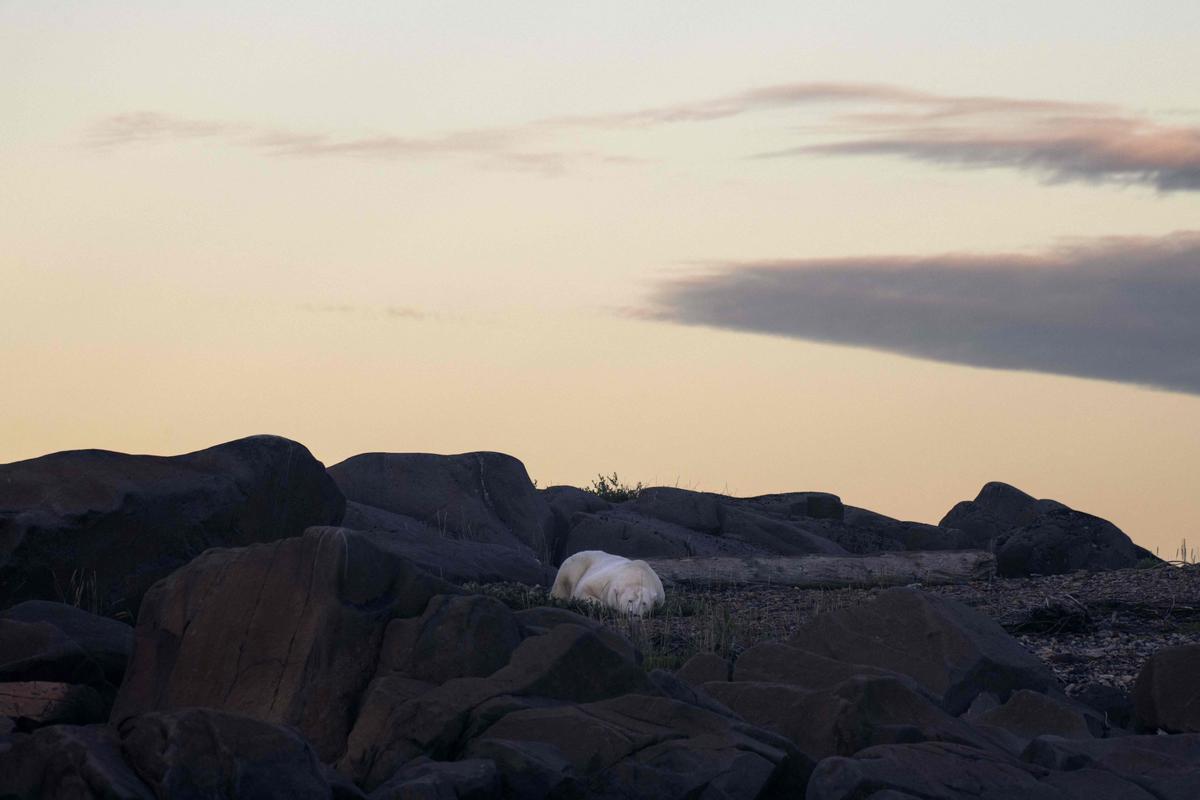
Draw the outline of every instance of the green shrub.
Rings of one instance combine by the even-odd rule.
[[[598,475],[587,490],[610,502],[620,503],[636,499],[644,487],[640,481],[634,487],[621,482],[616,472],[609,476]]]

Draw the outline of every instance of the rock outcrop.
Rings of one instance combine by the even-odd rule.
[[[311,525],[337,524],[344,510],[344,499],[321,465],[302,444],[275,436],[253,436],[184,455],[166,457],[125,454],[99,450],[67,451],[0,466],[0,608],[25,599],[70,600],[111,614],[122,612],[134,619],[143,593],[157,580],[211,547],[238,546],[298,535]]]
[[[1152,554],[1136,545],[1115,525],[1098,517],[1074,510],[1056,501],[1034,498],[1007,484],[995,482],[984,485],[975,500],[959,502],[939,523],[941,528],[961,530],[973,545],[993,549],[996,554],[998,574],[1005,577],[1057,574],[1082,569],[1092,570],[1119,569],[1133,566],[1142,558],[1153,558]]]

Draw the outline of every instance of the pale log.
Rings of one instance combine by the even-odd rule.
[[[811,588],[890,586],[913,584],[952,584],[991,578],[995,575],[996,563],[994,554],[983,551],[904,551],[852,556],[835,556],[825,555],[656,559],[647,561],[665,583],[700,585],[775,585]]]

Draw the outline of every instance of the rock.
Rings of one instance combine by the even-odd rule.
[[[79,646],[90,659],[100,666],[107,681],[116,687],[120,684],[133,647],[134,634],[131,626],[119,621],[99,616],[62,603],[37,600],[30,600],[0,612],[0,620],[13,620],[26,623],[47,623],[53,625],[69,639]]]
[[[290,729],[231,713],[200,708],[150,714],[125,720],[119,727],[123,753],[139,776],[159,797],[282,798],[330,800],[331,790],[320,761],[307,742]]]
[[[609,510],[613,505],[592,492],[570,486],[550,486],[540,492],[552,512],[553,522],[549,564],[560,564],[565,557],[562,551],[567,534],[577,514],[587,514]]]
[[[108,800],[154,800],[155,796],[122,757],[120,741],[115,730],[106,725],[90,725],[82,727],[57,725],[39,729],[31,735],[20,737],[7,750],[0,744],[0,796],[44,800],[74,800],[78,798],[104,798]]]
[[[815,553],[834,555],[845,555],[849,552],[833,541],[790,522],[755,513],[746,509],[734,508],[727,511],[721,533],[724,538],[742,542],[763,552],[780,555],[799,555]]]
[[[1039,737],[1031,742],[1022,755],[1024,761],[1047,769],[1064,771],[1091,770],[1112,774],[1141,788],[1159,800],[1196,800],[1196,787],[1200,785],[1200,734],[1182,734],[1174,736],[1131,736],[1103,739],[1066,739],[1050,736]],[[1111,794],[1113,798],[1124,798],[1132,795]]]
[[[456,583],[486,583],[509,582],[530,585],[551,585],[556,571],[537,560],[528,548],[486,543],[448,537],[418,520],[350,501],[341,527],[365,532],[382,547],[409,560],[432,575]]]
[[[512,612],[501,602],[490,596],[434,596],[420,618],[396,619],[388,624],[379,658],[379,673],[395,672],[419,680],[440,684],[454,678],[488,676],[505,666],[522,640],[522,630]]]
[[[929,800],[963,800],[967,798],[984,798],[988,800],[1065,800],[1060,791],[1038,780],[1046,771],[1031,769],[997,753],[946,742],[886,745],[868,748],[852,757],[831,757],[820,762],[815,768],[805,794],[806,800],[857,800],[861,798],[874,798],[886,792]]]
[[[696,556],[751,555],[761,552],[757,547],[738,540],[699,533],[673,523],[643,516],[621,505],[611,511],[592,514],[576,514],[565,538],[562,550],[563,560],[577,552],[588,550],[600,550],[633,559],[676,558]]]
[[[969,745],[982,750],[991,749],[991,743],[965,722],[947,714],[921,694],[910,679],[872,676],[852,678],[826,690],[806,690],[787,684],[736,682],[717,682],[704,685],[705,690],[746,720],[787,737],[806,755],[816,761],[834,755],[850,755],[873,745],[925,741],[946,741]]]
[[[1098,713],[1110,727],[1129,728],[1132,720],[1133,706],[1129,693],[1119,688],[1097,683],[1085,684],[1073,695],[1073,699],[1089,707]]]
[[[154,582],[210,547],[243,545],[299,535],[308,526],[339,522],[345,501],[321,465],[301,444],[275,436],[254,436],[185,455],[169,457],[131,455],[99,450],[68,451],[0,466],[0,608],[27,599],[59,600],[78,594],[79,604],[111,613],[122,612],[135,617],[142,595]]]
[[[452,758],[462,747],[474,713],[486,703],[505,696],[541,698],[561,702],[586,702],[651,688],[646,676],[633,658],[633,647],[614,648],[608,639],[581,625],[559,624],[544,634],[527,637],[513,653],[507,665],[486,678],[470,677],[452,679],[420,695],[395,703],[373,696],[351,732],[339,769],[371,790],[387,779],[400,765],[422,754],[439,759]],[[523,708],[522,702],[509,703],[506,708]]]
[[[1081,569],[1104,570],[1132,567],[1141,559],[1152,555],[1132,542],[1128,536],[1110,522],[1070,508],[1056,501],[1036,499],[1007,484],[993,482],[985,485],[975,500],[959,502],[940,522],[941,527],[961,530],[979,546],[993,545],[997,558],[998,573],[1005,578],[1034,574],[1060,574]]]
[[[741,654],[734,666],[733,680],[747,682],[786,683],[808,691],[830,689],[848,680],[858,677],[902,677],[899,673],[873,666],[849,663],[817,654],[779,642],[764,642],[751,647]],[[917,691],[926,691],[914,682]]]
[[[104,670],[82,647],[55,626],[47,622],[29,622],[0,618],[0,681],[50,681],[101,687],[106,685]]]
[[[299,537],[238,549],[209,551],[155,586],[146,596],[136,631],[134,654],[111,716],[113,721],[150,712],[197,706],[245,714],[260,720],[296,726],[323,759],[332,760],[342,752],[362,695],[373,675],[384,632],[391,619],[421,615],[432,597],[461,591],[433,577],[353,531],[319,528]]]
[[[440,762],[421,757],[405,765],[391,778],[371,793],[370,800],[489,800],[500,797],[500,777],[494,762],[486,759],[467,759],[450,762]]]
[[[536,741],[518,741],[487,738],[472,740],[466,751],[467,758],[482,758],[492,761],[497,767],[501,777],[503,796],[525,800],[543,800],[550,797],[565,798],[582,796],[577,773],[572,765],[555,745]]]
[[[991,619],[954,600],[908,588],[892,588],[881,593],[874,602],[819,615],[799,628],[787,644],[836,660],[878,667],[910,676],[936,696],[949,714],[956,715],[966,710],[977,694],[989,690],[1005,701],[1013,691],[1024,688],[1042,692],[1059,686],[1049,669]]]
[[[1200,643],[1161,649],[1149,658],[1137,676],[1132,695],[1136,727],[1150,731],[1161,729],[1171,733],[1200,733]]]
[[[0,715],[14,719],[17,727],[25,730],[43,726],[61,724],[85,724],[103,722],[107,716],[106,704],[98,692],[91,687],[52,682],[32,681],[0,683]]]
[[[714,653],[697,653],[677,670],[676,677],[693,686],[699,686],[710,681],[729,681],[731,674],[731,666],[728,660]]]
[[[773,784],[783,791],[800,791],[812,765],[781,739],[767,732],[701,708],[665,698],[629,695],[595,703],[515,712],[496,722],[472,747],[472,751],[487,741],[540,743],[560,751],[586,787],[586,796],[645,798],[690,797],[757,797]]]
[[[527,549],[545,562],[548,558],[553,516],[545,501],[531,483],[523,464],[513,457],[499,453],[477,452],[449,456],[418,453],[370,453],[355,456],[331,467],[328,471],[348,500],[419,520],[448,537]]]
[[[1091,738],[1097,735],[1103,735],[1103,719],[1093,714],[1089,714],[1065,700],[1026,690],[1020,690],[1013,693],[1005,704],[997,708],[983,712],[976,718],[978,722],[1002,728],[1024,739],[1029,740],[1040,735],[1052,735],[1068,738]]]
[[[645,517],[663,521],[701,533],[718,536],[722,533],[725,520],[725,510],[721,504],[722,496],[709,493],[693,491],[670,487],[653,487],[644,489],[625,506],[630,510]]]

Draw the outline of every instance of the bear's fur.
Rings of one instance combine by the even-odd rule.
[[[559,568],[551,593],[552,597],[560,599],[575,599],[596,602],[619,612],[642,616],[666,600],[662,582],[654,571],[645,561],[633,560],[617,555],[594,550],[575,553],[565,560]]]

